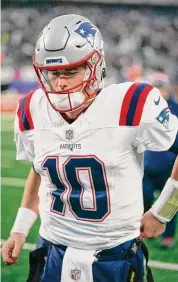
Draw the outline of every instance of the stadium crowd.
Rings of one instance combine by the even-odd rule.
[[[22,9],[18,8],[8,8],[2,10],[2,55],[1,53],[2,69],[6,66],[12,66],[15,70],[25,66],[31,66],[31,58],[34,53],[34,46],[38,35],[38,31],[42,29],[49,20],[56,16],[69,13],[75,13],[84,15],[96,24],[100,29],[104,38],[105,43],[108,83],[110,83],[127,78],[128,68],[134,64],[141,66],[145,70],[160,70],[167,73],[178,60],[178,13],[174,10],[160,10],[141,8],[137,9],[119,8],[108,6],[103,6],[99,7],[95,5],[82,6],[70,5],[47,6],[49,7],[41,6],[38,8],[26,8]]]

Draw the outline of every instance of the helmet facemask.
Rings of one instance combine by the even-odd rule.
[[[35,58],[33,58],[33,65],[36,72],[42,89],[45,93],[49,102],[53,108],[57,111],[61,112],[61,113],[74,111],[78,109],[84,105],[95,99],[99,88],[102,88],[101,83],[101,78],[97,77],[96,71],[99,64],[101,64],[102,57],[100,53],[95,50],[91,55],[84,59],[83,62],[79,62],[76,64],[67,65],[43,66],[41,67],[35,64]],[[48,77],[48,71],[52,71],[66,69],[67,69],[85,64],[85,73],[82,82],[70,88],[64,89],[66,90],[56,91],[52,87]],[[76,91],[74,90],[80,88],[80,90]]]

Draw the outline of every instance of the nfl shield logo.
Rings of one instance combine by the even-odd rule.
[[[74,137],[73,134],[73,130],[71,129],[67,130],[66,131],[65,138],[69,140],[70,140]]]
[[[71,278],[76,281],[77,279],[78,281],[81,277],[81,270],[75,269],[73,270],[71,270]]]

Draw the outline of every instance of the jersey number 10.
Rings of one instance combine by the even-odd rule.
[[[70,211],[74,215],[76,219],[86,221],[97,221],[102,222],[110,213],[110,200],[108,182],[106,176],[106,172],[105,167],[103,162],[93,155],[85,156],[71,156],[64,162],[62,166],[66,184],[62,180],[61,175],[59,169],[59,161],[60,161],[58,156],[48,156],[43,163],[42,168],[47,171],[50,181],[54,185],[54,189],[52,192],[53,199],[52,202],[51,211],[60,215],[65,216],[66,203],[68,203]],[[92,207],[84,207],[84,203],[83,199],[85,191],[85,187],[90,188],[90,196],[92,192]],[[88,176],[83,184],[80,178],[80,174],[81,170],[87,172]],[[86,187],[86,182],[87,180],[87,185]],[[67,192],[67,196],[65,195]]]

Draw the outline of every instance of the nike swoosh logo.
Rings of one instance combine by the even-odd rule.
[[[155,105],[158,105],[160,101],[160,95],[157,101],[155,99],[154,101]]]

